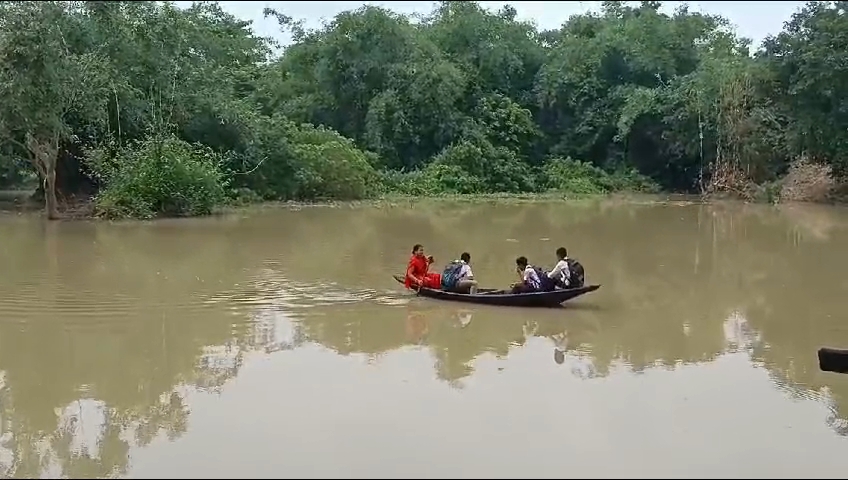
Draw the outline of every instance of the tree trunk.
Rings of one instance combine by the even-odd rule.
[[[58,135],[54,135],[54,139],[45,141],[37,139],[28,133],[26,137],[26,143],[31,155],[31,160],[42,178],[45,195],[45,203],[47,218],[50,220],[55,220],[60,218],[58,212],[56,194],[56,166],[58,158]]]
[[[55,220],[60,218],[58,212],[56,194],[56,175],[55,162],[54,162],[47,166],[46,167],[47,173],[44,181],[46,212],[49,220]]]
[[[79,146],[65,142],[60,142],[56,168],[55,192],[58,199],[66,198],[91,197],[98,191],[99,184],[91,175],[85,164],[80,159],[82,152]],[[43,180],[31,197],[33,201],[46,202],[45,186]]]

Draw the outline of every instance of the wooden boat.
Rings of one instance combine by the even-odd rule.
[[[839,349],[827,347],[821,347],[818,351],[818,357],[820,370],[823,371],[839,373],[848,373],[848,349]]]
[[[418,294],[425,297],[443,300],[499,306],[534,307],[556,307],[567,301],[600,288],[600,285],[589,285],[583,287],[571,289],[559,289],[552,291],[514,294],[504,290],[492,289],[478,289],[476,294],[464,294],[426,288],[419,289]],[[404,276],[393,275],[394,279],[400,283],[404,283]]]

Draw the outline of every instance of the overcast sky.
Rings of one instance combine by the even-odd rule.
[[[375,1],[371,2],[335,1],[220,1],[223,8],[238,17],[253,21],[254,31],[263,36],[271,36],[285,44],[291,39],[279,31],[275,19],[263,19],[262,11],[266,7],[274,8],[296,19],[304,19],[307,27],[319,27],[323,19],[329,19],[343,11],[357,8],[365,4],[377,5],[402,13],[428,13],[433,9],[434,1]],[[770,2],[736,1],[670,2],[663,2],[663,10],[670,13],[680,4],[689,2],[690,10],[722,15],[735,24],[738,34],[752,39],[757,47],[767,35],[778,33],[791,14],[805,3],[800,1],[774,1]],[[534,21],[540,29],[558,28],[570,15],[599,10],[601,1],[523,1],[511,2],[481,1],[484,7],[496,10],[509,3],[517,10],[519,18]],[[191,1],[177,1],[178,6],[191,6]]]

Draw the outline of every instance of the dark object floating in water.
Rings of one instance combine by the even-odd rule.
[[[601,285],[590,285],[578,288],[557,290],[547,292],[539,292],[514,294],[504,290],[492,289],[478,289],[477,294],[464,294],[424,288],[418,291],[419,295],[435,299],[500,306],[533,307],[556,307],[567,301],[582,295],[599,289]],[[404,277],[393,274],[394,279],[400,283],[404,283]]]
[[[818,357],[820,370],[829,372],[842,373],[848,373],[848,349],[840,349],[825,347],[821,347],[818,351]]]

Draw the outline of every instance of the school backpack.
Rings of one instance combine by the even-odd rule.
[[[569,259],[567,261],[569,268],[570,275],[569,282],[569,288],[579,288],[584,286],[585,276],[585,272],[583,266],[577,260]]]
[[[442,290],[449,290],[454,288],[458,282],[464,264],[460,261],[454,260],[444,268],[441,278]]]
[[[533,267],[539,279],[540,283],[539,291],[553,291],[556,287],[556,281],[548,277],[547,272],[543,269],[539,267]]]

